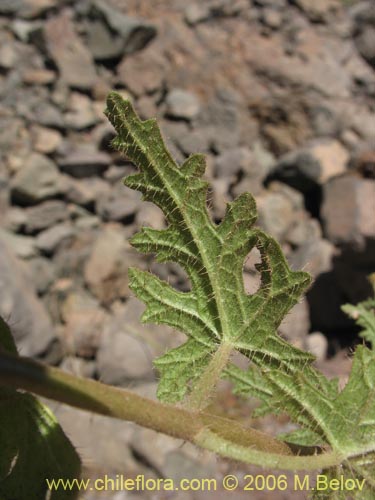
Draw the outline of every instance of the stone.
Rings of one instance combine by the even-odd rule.
[[[28,268],[29,274],[30,272],[32,282],[38,294],[42,295],[46,293],[56,278],[56,272],[51,260],[44,257],[38,256],[39,257],[32,258],[27,261]]]
[[[306,336],[305,341],[304,339],[305,346],[304,346],[306,350],[315,356],[317,361],[322,361],[326,359],[328,351],[328,342],[326,337],[322,333],[318,332],[313,332]]]
[[[364,59],[373,67],[375,67],[375,37],[374,26],[369,25],[364,27],[364,28],[355,38],[355,44],[359,52]]]
[[[94,208],[96,202],[106,196],[110,196],[110,188],[107,182],[100,178],[96,177],[87,177],[89,178],[77,179],[70,179],[67,183],[66,198],[76,204],[90,209]]]
[[[250,173],[254,162],[254,159],[251,150],[245,147],[239,147],[237,148],[231,149],[224,152],[215,158],[214,167],[214,173],[216,177],[220,178],[236,176],[240,174]]]
[[[309,241],[314,240],[320,239],[322,236],[322,232],[321,227],[319,223],[316,219],[311,218],[301,217],[301,219],[297,220],[288,231],[285,237],[286,241],[295,247],[299,247],[305,244]]]
[[[307,192],[317,186],[325,183],[330,179],[343,173],[346,171],[349,158],[349,152],[337,141],[332,139],[315,141],[308,146],[297,150],[285,155],[280,158],[270,173],[270,177],[278,179],[303,192]]]
[[[188,24],[192,26],[200,22],[208,20],[211,16],[209,5],[197,4],[194,3],[187,6],[185,10],[184,15],[185,20]]]
[[[132,249],[126,240],[125,235],[121,226],[116,224],[106,226],[104,230],[100,235],[91,248],[91,253],[84,265],[84,277],[86,285],[91,292],[103,305],[107,305],[119,298],[125,298],[129,296],[129,291],[127,279],[128,268],[133,263],[139,263],[140,259],[139,255]]]
[[[258,219],[257,223],[265,231],[270,234],[279,241],[283,239],[288,230],[292,225],[295,214],[295,210],[290,199],[281,192],[266,192],[256,198],[258,213]]]
[[[69,86],[76,89],[89,90],[93,85],[97,77],[95,66],[90,53],[76,33],[71,14],[69,10],[62,10],[60,14],[47,20],[44,25],[43,30],[44,42],[47,50],[50,56],[54,61],[58,68],[62,79]]]
[[[209,152],[211,143],[211,131],[207,128],[195,128],[192,130],[188,130],[184,133],[175,137],[175,141],[180,150],[187,156],[197,153],[205,153]]]
[[[58,160],[58,167],[64,172],[76,178],[82,178],[100,175],[107,169],[111,162],[111,158],[107,153],[96,150],[94,146],[89,145],[87,146],[82,146],[72,150],[65,156]]]
[[[37,299],[35,291],[32,283],[5,241],[0,236],[0,314],[9,324],[21,354],[25,356],[37,356],[46,353],[55,339],[54,330],[50,319],[41,302]]]
[[[312,2],[309,0],[293,0],[293,4],[294,3],[306,14],[310,21],[315,22],[323,22],[327,20],[327,16],[338,11],[341,6],[339,0],[315,0]]]
[[[102,334],[104,335],[97,354],[97,366],[99,375],[102,382],[113,385],[121,385],[129,383],[130,380],[145,380],[153,378],[153,372],[152,361],[147,352],[147,348],[142,340],[123,331],[119,330],[110,332],[106,331]]]
[[[193,93],[186,90],[182,89],[175,88],[169,92],[166,98],[166,111],[167,115],[174,118],[179,119],[191,120],[199,114],[200,110],[200,104],[198,98]]]
[[[67,206],[63,201],[57,200],[49,200],[32,207],[25,209],[26,216],[26,220],[24,224],[24,231],[28,234],[34,234],[57,224],[69,218],[69,214]]]
[[[27,218],[25,210],[18,207],[10,207],[6,212],[4,218],[4,223],[2,224],[6,230],[14,233],[21,232],[23,229]]]
[[[55,152],[59,147],[62,143],[63,138],[59,131],[49,128],[36,125],[31,128],[31,137],[33,149],[37,152],[43,154],[50,154]]]
[[[327,273],[331,271],[333,266],[333,258],[337,255],[337,251],[331,242],[324,239],[318,239],[316,240],[307,241],[289,256],[288,260],[293,269],[303,269],[304,271],[308,272],[314,277],[316,277],[323,273]]]
[[[87,96],[77,92],[72,92],[70,95],[67,108],[68,110],[64,115],[65,126],[70,129],[80,131],[92,127],[98,123],[99,119],[93,103]],[[104,110],[104,104],[101,109]]]
[[[375,238],[375,183],[370,179],[362,179],[353,175],[351,176],[344,176],[333,179],[324,186],[323,197],[322,215],[325,235],[332,242],[336,244],[346,244],[363,246],[366,238]]]
[[[86,13],[87,17],[85,27],[87,42],[89,48],[94,58],[100,61],[120,58],[123,54],[130,54],[141,50],[155,37],[157,32],[155,26],[142,19],[128,16],[104,2],[99,0],[92,0]]]
[[[278,10],[271,8],[266,8],[264,9],[263,9],[261,18],[264,25],[274,30],[279,29],[283,22],[283,13]]]
[[[66,223],[62,223],[53,226],[39,233],[36,239],[36,245],[39,250],[45,254],[48,255],[55,253],[62,244],[68,241],[71,241],[75,234],[75,232],[72,226]]]
[[[310,328],[309,309],[306,299],[296,304],[288,313],[286,317],[283,320],[278,329],[279,333],[290,342],[297,347],[302,348],[304,340]]]
[[[155,93],[163,88],[166,73],[168,69],[168,63],[164,56],[156,49],[153,44],[139,53],[125,57],[118,66],[117,70],[118,78],[118,82],[126,87],[134,96],[138,96]]]
[[[91,359],[95,356],[99,345],[101,337],[104,333],[104,327],[107,320],[108,322],[108,315],[104,310],[100,308],[98,301],[83,290],[78,290],[68,294],[61,306],[61,315],[65,324],[63,332],[64,341],[69,351],[80,357]]]
[[[41,68],[42,69],[29,69],[25,70],[22,74],[22,78],[25,84],[32,85],[51,85],[56,79],[56,75],[55,71]]]
[[[35,242],[34,238],[26,236],[20,235],[16,235],[10,232],[0,229],[0,234],[3,240],[5,240],[16,256],[22,259],[28,259],[37,255],[38,253]]]
[[[125,187],[122,185],[117,185],[99,198],[96,203],[96,213],[105,221],[112,221],[121,222],[125,224],[129,224],[133,221],[138,210],[141,204],[141,197],[140,193]]]
[[[15,67],[18,61],[18,55],[14,43],[3,43],[0,47],[0,68],[4,70],[9,70]]]
[[[32,205],[51,197],[61,194],[63,190],[62,181],[57,167],[54,162],[47,157],[33,152],[26,161],[22,169],[18,171],[11,181],[11,196],[15,203],[22,205]]]

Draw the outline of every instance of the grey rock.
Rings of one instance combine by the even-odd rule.
[[[32,281],[37,293],[41,295],[46,293],[53,282],[56,278],[56,273],[54,267],[51,260],[43,257],[38,257],[32,258],[27,261],[28,269],[31,276]]]
[[[18,207],[11,207],[6,212],[4,218],[4,222],[3,224],[6,229],[14,233],[21,232],[23,229],[27,219],[26,211]]]
[[[198,4],[194,3],[187,6],[185,10],[184,15],[186,22],[190,25],[194,25],[200,22],[206,21],[211,17],[211,13],[209,5],[204,5],[200,3]]]
[[[90,53],[76,33],[69,10],[63,10],[59,15],[49,19],[43,26],[43,42],[49,55],[54,61],[58,67],[62,80],[71,87],[86,90],[92,87],[97,77],[95,66]]]
[[[214,172],[216,177],[220,178],[236,176],[241,173],[243,174],[251,172],[252,165],[254,161],[253,155],[249,149],[245,147],[241,147],[228,150],[216,157],[214,164]]]
[[[166,111],[167,115],[176,118],[190,120],[197,116],[200,111],[200,103],[197,97],[193,93],[183,89],[177,89],[177,88],[170,91],[167,96],[166,101]]]
[[[363,246],[365,238],[375,238],[375,183],[370,179],[362,179],[355,176],[345,176],[333,179],[325,185],[323,195],[322,215],[324,224],[324,230],[325,234],[329,240],[337,244],[347,244]]]
[[[16,19],[12,22],[11,27],[12,31],[20,41],[25,42],[29,42],[31,34],[36,30],[41,29],[41,22],[37,21],[31,21],[19,19]]]
[[[147,351],[147,348],[142,340],[134,336],[128,334],[120,330],[116,330],[111,332],[106,330],[103,334],[103,339],[100,345],[97,355],[97,365],[98,371],[101,381],[113,385],[119,385],[130,382],[128,380],[149,379],[153,377],[152,361]]]
[[[90,209],[94,207],[95,203],[104,196],[109,196],[110,187],[103,179],[96,177],[88,177],[90,178],[78,179],[70,179],[67,183],[66,198],[77,204]]]
[[[76,178],[81,178],[94,176],[102,174],[108,167],[111,161],[111,157],[106,153],[98,151],[94,147],[89,146],[70,151],[65,157],[58,159],[58,167],[64,172]]]
[[[3,15],[11,15],[16,14],[21,10],[24,5],[24,0],[1,0],[0,3],[0,14]]]
[[[291,254],[288,259],[293,269],[303,269],[308,272],[314,277],[316,277],[321,274],[331,272],[333,265],[333,259],[336,255],[337,251],[333,244],[324,239],[316,239],[318,240],[307,241]]]
[[[32,285],[27,275],[20,266],[19,262],[2,238],[0,238],[0,314],[8,321],[18,346],[21,354],[27,356],[33,356],[40,355],[46,352],[51,345],[55,338],[53,327],[51,321],[42,304],[37,298]]]
[[[322,361],[326,359],[328,351],[328,342],[326,337],[322,333],[318,332],[313,332],[306,336],[305,341],[305,349],[309,352],[316,356],[317,361]]]
[[[13,178],[11,184],[11,194],[14,202],[23,205],[31,205],[52,197],[62,193],[62,181],[58,169],[53,161],[46,157],[37,153],[33,153],[26,161],[23,167]]]
[[[270,174],[271,178],[276,178],[303,192],[307,192],[316,186],[323,184],[332,178],[345,172],[348,164],[349,156],[348,152],[337,140],[314,140],[310,145],[283,156],[278,162]]]
[[[10,232],[0,229],[0,234],[4,241],[5,240],[16,256],[23,259],[28,259],[38,254],[34,238],[26,236],[20,235],[16,235]]]
[[[36,152],[43,154],[50,154],[55,152],[59,147],[62,143],[62,135],[58,131],[53,129],[35,125],[31,130],[31,136],[33,148]]]
[[[338,11],[341,6],[339,0],[314,0],[314,2],[310,2],[310,0],[292,0],[306,15],[310,21],[315,22],[323,22],[327,20],[329,15]]]
[[[177,145],[186,156],[197,153],[205,153],[209,151],[211,143],[211,131],[207,128],[195,128],[192,130],[187,130],[186,133],[182,134],[178,136],[174,139]]]
[[[58,247],[64,243],[64,242],[71,241],[75,234],[74,228],[72,226],[65,223],[61,223],[49,228],[39,233],[36,239],[36,245],[39,250],[45,254],[50,255],[57,251]]]
[[[31,207],[25,210],[26,220],[24,224],[24,229],[27,234],[34,234],[50,227],[69,218],[69,211],[65,202],[58,200],[50,200],[41,203],[33,207]]]
[[[306,242],[319,239],[322,237],[322,232],[321,227],[319,223],[316,219],[301,217],[302,218],[296,221],[286,234],[285,239],[287,242],[296,247],[306,244]]]
[[[308,333],[310,328],[309,309],[307,301],[305,299],[298,303],[291,309],[278,328],[279,333],[295,346],[299,348],[303,348],[304,339]]]
[[[266,8],[264,9],[263,9],[261,18],[264,25],[273,30],[279,29],[282,24],[284,19],[283,17],[283,13],[278,10],[271,8]]]
[[[70,95],[67,107],[68,111],[64,115],[64,121],[67,128],[74,130],[80,131],[93,126],[99,122],[99,118],[96,112],[92,101],[87,96],[74,91]]]
[[[371,66],[375,67],[375,31],[374,26],[369,25],[364,27],[364,28],[355,38],[355,43],[358,50],[361,55]]]
[[[121,185],[117,185],[98,199],[96,205],[96,213],[105,221],[114,221],[126,223],[130,223],[134,218],[141,204],[141,197],[140,193],[129,189]]]
[[[16,15],[23,18],[29,19],[38,17],[46,12],[51,9],[55,7],[60,3],[64,3],[66,0],[59,2],[59,0],[0,0],[0,14],[11,15]]]
[[[120,57],[124,54],[131,54],[144,48],[156,35],[156,30],[155,26],[141,19],[125,15],[121,12],[103,1],[92,0],[86,13],[87,17],[87,21],[85,26],[88,46],[95,59],[100,60],[116,59]]]
[[[104,310],[100,308],[98,301],[81,288],[68,294],[61,306],[61,314],[64,324],[63,337],[69,352],[73,353],[81,357],[91,359],[95,356],[102,335],[104,334],[105,324],[108,319],[108,315]]]
[[[14,43],[6,42],[0,46],[0,68],[5,70],[9,70],[15,67],[18,61],[18,56],[16,48]]]

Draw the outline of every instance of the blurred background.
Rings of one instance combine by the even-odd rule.
[[[350,350],[358,341],[356,327],[339,309],[344,302],[356,303],[371,295],[367,275],[375,270],[375,14],[373,1],[327,0],[110,0],[0,0],[0,314],[10,322],[21,352],[77,374],[131,389],[154,398],[157,378],[151,360],[184,339],[168,328],[138,323],[144,306],[131,295],[126,282],[129,265],[149,269],[182,290],[190,288],[185,275],[178,266],[155,264],[151,256],[139,255],[127,241],[143,224],[162,229],[165,223],[162,212],[122,185],[121,179],[135,169],[127,160],[110,149],[113,130],[103,114],[107,92],[114,89],[132,100],[141,118],[157,117],[167,144],[178,163],[196,151],[207,154],[206,176],[212,185],[208,200],[213,219],[220,222],[227,202],[246,190],[255,196],[259,212],[258,224],[279,240],[293,270],[304,269],[313,274],[314,282],[303,301],[296,305],[280,327],[280,334],[297,346],[315,353],[320,370],[345,382],[350,366]],[[87,477],[98,477],[104,474],[155,477],[220,477],[229,471],[242,475],[258,470],[215,458],[188,445],[141,428],[84,413],[52,403],[52,407],[83,458]],[[161,493],[90,492],[81,495],[88,500],[105,499],[168,498],[179,500],[229,497],[228,493],[187,492]],[[248,423],[253,401],[239,401],[224,384],[212,408]],[[245,289],[252,294],[259,284],[254,265],[259,257],[252,251],[244,266]],[[287,419],[267,418],[250,424],[271,433],[290,430]],[[291,491],[253,494],[256,499],[304,498],[304,494]],[[230,496],[248,499],[248,493],[235,492]]]

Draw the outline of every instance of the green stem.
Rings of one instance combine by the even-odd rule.
[[[189,441],[223,456],[240,460],[247,463],[263,466],[269,465],[280,469],[311,470],[341,463],[342,459],[333,453],[324,453],[312,456],[294,456],[289,446],[266,434],[250,428],[245,428],[237,422],[203,412],[199,412],[160,403],[140,396],[132,392],[109,386],[93,380],[80,378],[56,368],[25,358],[0,351],[0,384],[27,391],[85,410],[133,422],[174,437]]]
[[[207,407],[209,403],[209,399],[219,380],[221,375],[227,364],[232,350],[232,345],[228,343],[222,343],[216,351],[207,367],[200,378],[195,385],[193,390],[187,402],[187,408],[193,410],[198,410]]]

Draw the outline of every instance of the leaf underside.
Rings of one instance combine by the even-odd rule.
[[[142,318],[146,322],[168,325],[185,333],[188,340],[179,347],[169,351],[154,362],[160,373],[158,398],[167,402],[182,401],[203,374],[213,356],[223,344],[244,354],[251,362],[247,371],[229,364],[222,374],[234,383],[235,389],[239,394],[256,396],[263,402],[257,414],[286,412],[300,428],[283,438],[289,442],[302,446],[322,446],[339,452],[344,458],[340,470],[327,470],[327,475],[333,478],[340,474],[349,477],[365,478],[365,488],[352,494],[353,498],[366,498],[373,490],[375,443],[375,353],[366,347],[359,347],[354,355],[352,372],[347,386],[340,393],[336,379],[330,381],[312,367],[313,356],[288,344],[276,333],[279,324],[311,282],[307,273],[290,269],[277,242],[254,225],[257,217],[256,205],[252,196],[246,192],[227,205],[225,217],[220,224],[215,224],[209,216],[206,202],[208,185],[202,178],[205,168],[205,158],[198,154],[191,156],[181,165],[176,164],[166,148],[155,120],[140,121],[128,100],[113,92],[108,95],[106,114],[118,133],[113,142],[114,148],[124,153],[139,168],[139,172],[124,179],[125,186],[142,192],[143,199],[154,203],[164,212],[168,225],[163,231],[145,227],[131,239],[131,244],[141,252],[154,254],[158,262],[176,262],[187,272],[192,288],[186,293],[178,291],[149,272],[131,269],[129,274],[130,288],[147,306]],[[244,259],[254,247],[261,253],[261,263],[256,266],[262,280],[259,289],[252,296],[245,293],[242,274]],[[316,498],[346,498],[332,489],[322,494],[315,493]],[[371,332],[366,334],[369,341],[375,340]]]

